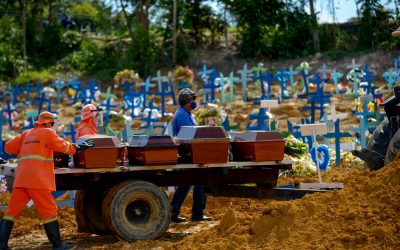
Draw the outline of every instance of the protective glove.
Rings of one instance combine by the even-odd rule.
[[[92,139],[88,139],[79,144],[75,145],[76,149],[76,152],[79,153],[87,149],[95,146],[94,141]]]
[[[7,163],[7,160],[0,158],[0,164],[2,164],[2,165]]]

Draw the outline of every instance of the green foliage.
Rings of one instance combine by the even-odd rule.
[[[67,31],[62,35],[62,39],[61,41],[65,46],[66,47],[72,50],[74,50],[79,48],[82,41],[82,37],[81,36],[78,32],[74,31]]]
[[[22,73],[13,81],[17,84],[24,84],[27,82],[35,82],[33,81],[47,82],[55,79],[57,76],[48,71],[27,71]]]

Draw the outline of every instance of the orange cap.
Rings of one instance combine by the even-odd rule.
[[[91,112],[98,109],[97,108],[95,105],[91,104],[88,104],[86,105],[82,108],[82,113],[81,120],[85,120],[90,118],[95,116],[95,112]]]
[[[57,115],[51,113],[47,111],[44,111],[39,115],[38,120],[33,124],[36,126],[47,123],[54,123],[57,118]]]

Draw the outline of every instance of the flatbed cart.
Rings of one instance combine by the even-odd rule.
[[[216,164],[185,164],[154,166],[137,166],[125,165],[113,168],[95,168],[91,169],[77,168],[59,168],[55,170],[57,190],[77,190],[74,203],[78,230],[102,235],[107,234],[115,234],[120,238],[129,242],[146,239],[155,239],[161,237],[166,231],[169,225],[171,217],[171,210],[170,203],[166,194],[160,187],[193,185],[203,185],[207,187],[206,192],[216,196],[262,198],[273,198],[273,189],[277,184],[279,170],[285,170],[293,168],[290,161],[265,161],[263,162],[232,162]],[[15,174],[16,164],[0,165],[0,175],[4,175],[11,182]]]

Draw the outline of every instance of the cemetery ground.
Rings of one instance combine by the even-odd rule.
[[[75,249],[297,249],[400,249],[400,220],[398,216],[400,209],[400,163],[394,162],[377,171],[370,171],[364,167],[362,162],[346,152],[341,157],[341,164],[321,174],[323,182],[342,182],[346,188],[328,193],[307,195],[299,200],[287,201],[229,198],[208,196],[206,214],[215,217],[215,221],[195,223],[171,223],[167,233],[157,240],[148,240],[129,243],[109,235],[97,235],[78,232],[73,208],[59,207],[61,234],[64,240],[78,245]],[[51,249],[34,207],[25,208],[21,217],[15,224],[8,245],[13,249]],[[299,124],[301,118],[311,115],[309,111],[300,109],[308,103],[305,99],[285,100],[281,106],[270,111],[279,123],[279,129],[285,132],[288,128],[287,119]],[[242,132],[246,127],[249,112],[260,107],[240,100],[241,90],[235,87],[235,96],[238,101],[224,105],[225,111],[229,114],[232,125],[237,124]],[[349,114],[346,118],[340,121],[341,130],[359,126],[359,118],[353,115],[354,100],[336,94],[331,100],[331,106],[334,102],[336,112]],[[278,181],[278,185],[303,182],[317,182],[317,174],[301,172],[295,175],[282,173]],[[392,55],[378,53],[373,57],[376,61],[375,70],[388,69],[392,63]],[[73,120],[75,109],[65,107],[59,117],[65,117],[67,123]],[[192,200],[189,194],[182,209],[182,216],[189,218]],[[302,166],[313,163],[308,157],[297,159],[286,156]],[[6,205],[9,197],[9,193],[1,193],[0,198],[0,205]],[[366,57],[357,62],[362,65],[373,59]],[[177,106],[166,106],[166,112],[174,112]],[[274,84],[271,92],[279,92],[279,85]],[[259,91],[256,87],[250,86],[249,93]],[[131,129],[140,128],[133,119]],[[59,199],[68,199],[67,194]],[[347,57],[346,65],[352,60]],[[311,90],[315,91],[316,87],[311,86]],[[324,111],[330,114],[329,108]],[[290,64],[297,65],[293,60]],[[386,91],[385,96],[391,95]],[[378,59],[383,56],[387,59]],[[320,115],[316,110],[316,116]]]

